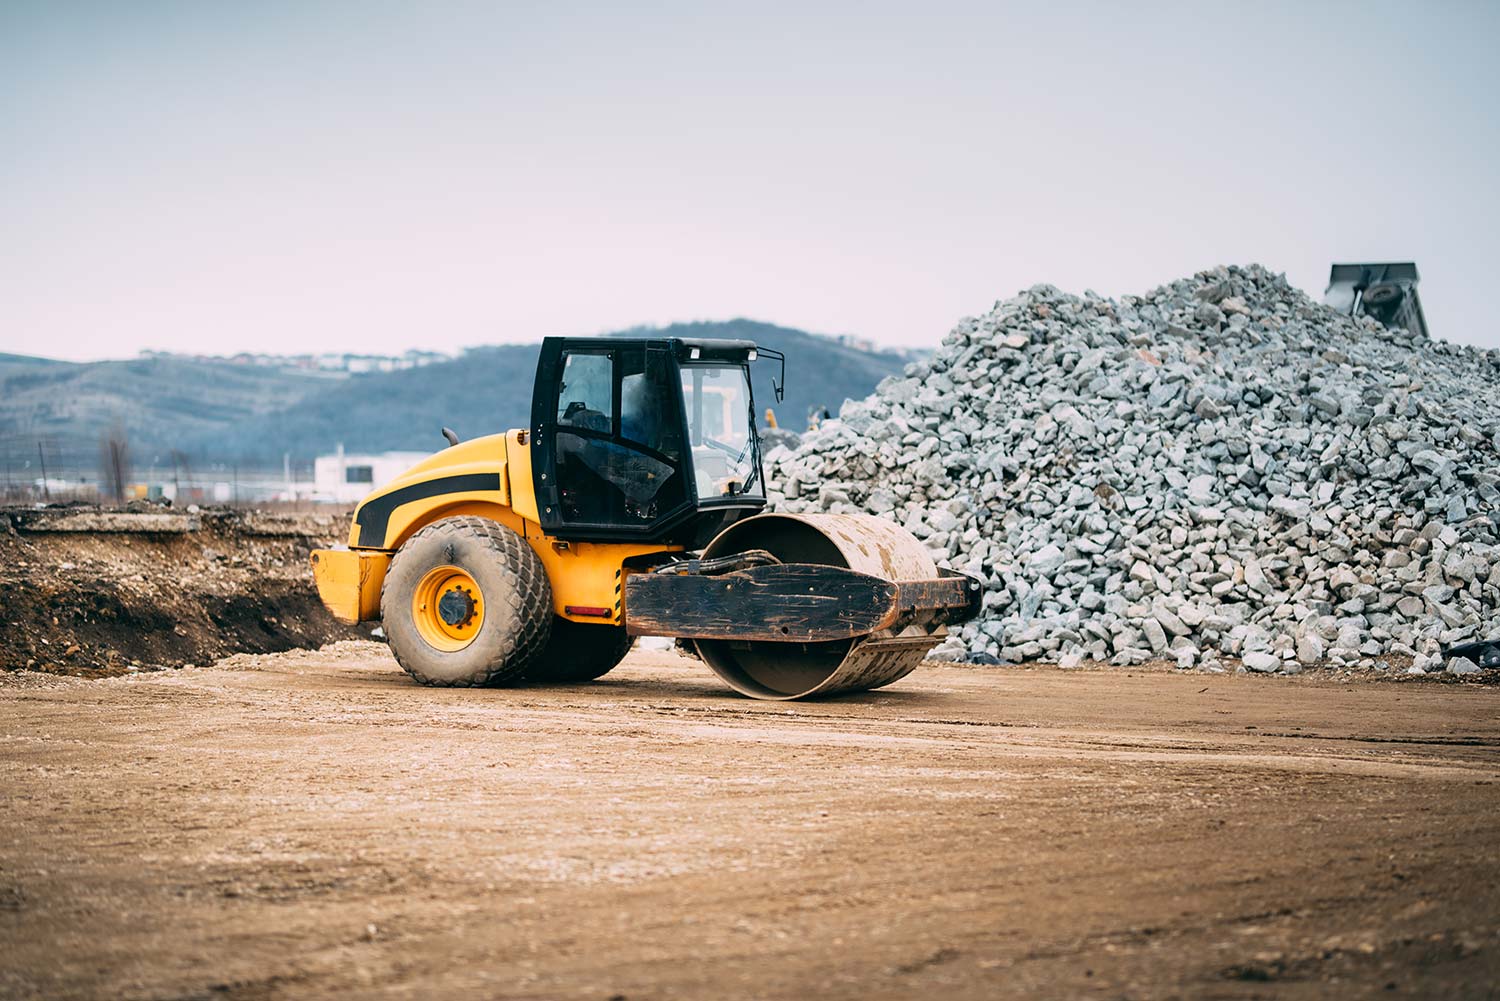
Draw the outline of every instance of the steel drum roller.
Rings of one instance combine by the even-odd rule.
[[[888,630],[848,639],[809,643],[704,639],[695,640],[700,656],[722,680],[741,693],[758,699],[787,700],[878,688],[898,680],[919,666],[926,653],[944,637],[946,628],[917,608]],[[871,515],[821,514],[764,514],[740,521],[724,530],[703,550],[704,560],[764,549],[785,564],[820,564],[844,568],[892,581],[921,581],[938,577],[939,571],[930,555],[917,539],[895,523]]]

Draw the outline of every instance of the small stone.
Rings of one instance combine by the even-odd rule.
[[[928,522],[935,531],[947,533],[955,530],[959,525],[958,518],[951,512],[944,508],[939,507],[929,512]],[[1056,551],[1059,558],[1057,566],[1061,564],[1062,552],[1052,545],[1046,548]]]
[[[1245,654],[1242,658],[1243,664],[1252,671],[1263,673],[1270,673],[1279,670],[1282,665],[1281,659],[1273,654],[1261,651],[1254,651]]]
[[[1287,497],[1275,497],[1268,503],[1268,509],[1295,521],[1305,521],[1310,517],[1311,509],[1307,502],[1294,500]]]
[[[883,489],[877,489],[871,491],[866,500],[865,506],[871,513],[880,514],[888,513],[894,510],[896,505],[895,498],[891,492]]]
[[[1306,633],[1296,641],[1296,657],[1301,664],[1308,665],[1317,663],[1323,659],[1325,648],[1323,639],[1315,633]]]
[[[1445,585],[1433,585],[1423,589],[1422,596],[1425,600],[1435,605],[1442,605],[1452,601],[1455,592],[1452,587]]]
[[[1434,450],[1424,450],[1415,454],[1411,459],[1412,465],[1418,468],[1441,476],[1451,471],[1452,465],[1451,461]]]
[[[1057,545],[1049,544],[1032,554],[1028,561],[1028,568],[1033,572],[1042,576],[1049,576],[1059,569],[1066,560],[1064,552]]]
[[[1159,655],[1165,653],[1168,648],[1168,642],[1166,633],[1162,625],[1155,618],[1149,617],[1143,620],[1141,624],[1141,631],[1150,645],[1152,652]]]
[[[1177,637],[1189,635],[1190,629],[1180,616],[1176,615],[1163,605],[1159,605],[1153,609],[1153,617],[1170,636]]]

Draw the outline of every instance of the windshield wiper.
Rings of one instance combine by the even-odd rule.
[[[759,476],[761,471],[761,460],[758,430],[756,426],[753,401],[749,407],[749,421],[751,456],[753,464],[752,471],[738,492],[742,496],[749,492]]]

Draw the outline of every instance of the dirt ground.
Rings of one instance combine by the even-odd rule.
[[[1070,997],[1496,997],[1500,971],[1500,691],[1488,687],[1142,672],[928,666],[889,690],[824,703],[774,704],[736,698],[699,665],[669,652],[639,651],[602,682],[572,687],[477,691],[417,688],[377,644],[350,641],[320,651],[235,657],[215,667],[94,680],[23,673],[0,674],[0,995],[17,998],[525,997],[534,998]]]
[[[264,653],[311,647],[363,635],[356,628],[341,625],[323,608],[312,585],[309,558],[313,548],[340,540],[348,519],[333,514],[280,516],[261,512],[213,508],[191,516],[199,529],[173,534],[141,532],[56,532],[15,529],[10,522],[39,514],[29,509],[0,510],[0,671],[22,669],[83,677],[113,676],[156,668],[208,663],[237,652]],[[97,509],[61,507],[44,513],[85,515]],[[139,511],[185,518],[184,513],[146,506]]]

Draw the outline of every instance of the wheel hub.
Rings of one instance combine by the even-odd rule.
[[[412,619],[424,641],[437,650],[454,653],[468,646],[480,632],[485,616],[484,600],[478,582],[466,571],[456,566],[446,565],[433,568],[419,582],[412,596]]]
[[[461,587],[454,587],[444,592],[438,602],[438,613],[445,624],[454,627],[461,627],[466,625],[472,620],[476,606],[472,593]]]

